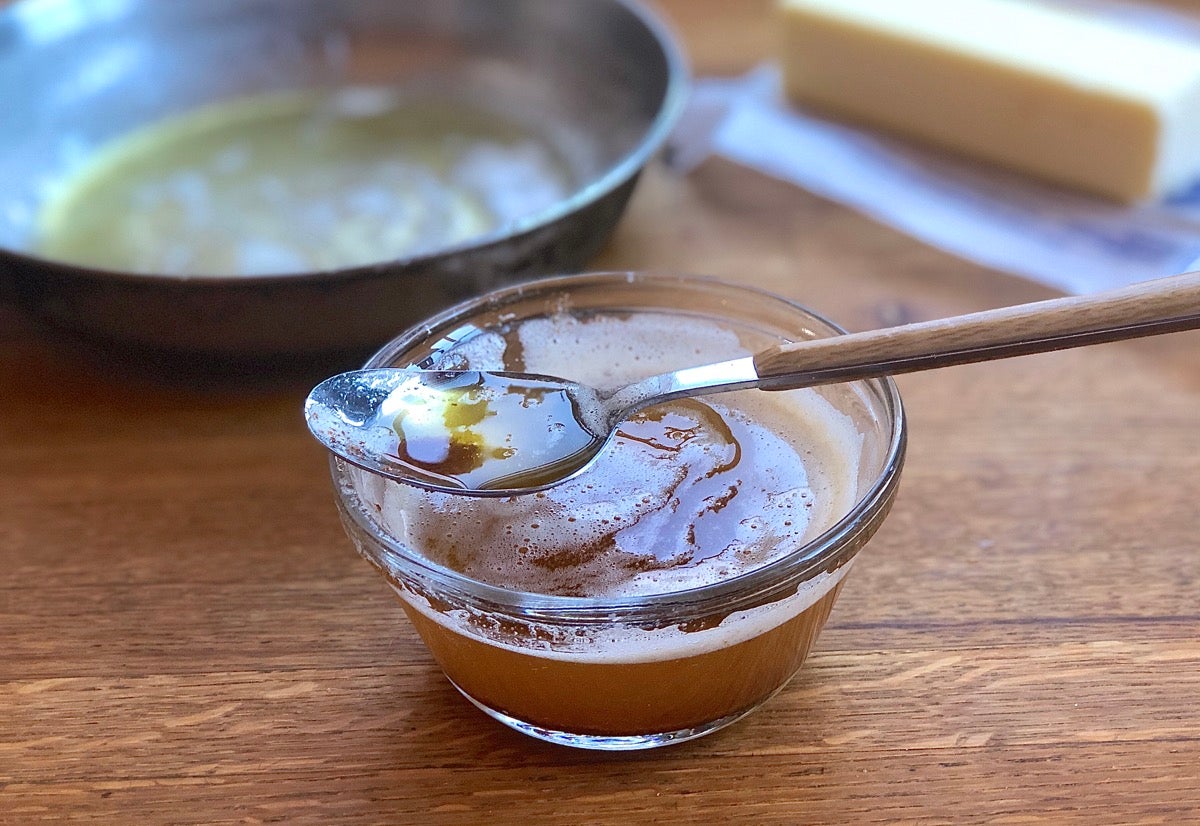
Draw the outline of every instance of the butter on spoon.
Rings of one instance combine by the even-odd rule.
[[[311,432],[334,453],[361,467],[431,489],[499,496],[545,488],[582,468],[598,451],[607,436],[589,430],[572,392],[576,386],[556,378],[497,372],[378,369],[342,373],[319,384],[306,400],[305,411]]]
[[[615,390],[600,390],[559,378],[507,372],[413,370],[390,368],[355,371],[334,376],[315,387],[304,404],[309,429],[328,449],[349,462],[373,472],[433,490],[485,496],[508,496],[534,492],[556,485],[584,470],[623,420],[640,409],[674,399],[749,388],[781,390],[902,373],[1087,345],[1200,327],[1200,271],[1087,296],[1074,296],[868,332],[780,344],[749,357],[660,374]]]

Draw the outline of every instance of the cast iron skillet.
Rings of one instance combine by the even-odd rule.
[[[366,354],[401,329],[447,305],[504,283],[582,268],[610,235],[645,164],[664,141],[682,106],[687,77],[680,51],[663,25],[633,0],[204,0],[22,0],[0,11],[0,92],[7,128],[0,130],[0,297],[65,335],[139,361],[161,359],[213,366],[331,361]],[[519,224],[431,254],[348,269],[260,276],[144,275],[102,270],[48,260],[32,252],[36,215],[48,187],[99,145],[137,126],[205,104],[248,93],[383,83],[492,107],[533,127],[570,161],[579,187],[569,198]]]

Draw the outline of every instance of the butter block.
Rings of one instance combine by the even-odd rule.
[[[1183,188],[1200,177],[1200,47],[1149,32],[1132,29],[1088,13],[1016,0],[781,0],[784,51],[781,56],[788,95],[797,102],[1028,173],[1049,181],[1124,202],[1152,199]]]

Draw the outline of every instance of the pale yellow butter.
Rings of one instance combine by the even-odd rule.
[[[1184,187],[1200,176],[1200,48],[1087,14],[1019,0],[782,0],[784,27],[783,65],[789,97],[873,125],[900,132],[1055,182],[1122,201],[1148,200]]]

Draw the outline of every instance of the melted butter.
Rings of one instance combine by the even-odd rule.
[[[624,422],[586,470],[563,483],[527,496],[491,499],[433,492],[389,482],[381,511],[407,543],[433,561],[481,581],[516,590],[571,596],[628,595],[680,591],[733,577],[773,561],[829,527],[852,507],[856,497],[862,439],[853,421],[815,390],[774,393],[748,391],[673,402],[646,410]],[[502,327],[462,339],[436,365],[456,369],[524,369],[534,373],[570,376],[594,386],[615,386],[666,370],[745,354],[739,338],[718,324],[657,313],[579,316],[563,314],[520,322],[518,332]]]
[[[448,383],[434,382],[403,388],[382,406],[380,415],[396,434],[395,457],[416,470],[414,478],[468,490],[481,490],[544,485],[558,480],[583,467],[603,441],[584,428],[574,401],[561,387],[540,380],[501,377],[487,373],[470,372],[453,377]]]
[[[810,496],[803,467],[794,455],[780,456],[775,438],[757,423],[717,403],[679,399],[641,412],[623,422],[587,472],[528,500],[529,514],[501,526],[479,518],[493,509],[492,500],[459,501],[437,497],[438,507],[453,510],[455,520],[479,522],[480,534],[494,543],[477,552],[464,547],[459,530],[426,533],[422,540],[422,552],[438,562],[473,577],[492,581],[494,567],[503,570],[501,582],[510,587],[574,596],[590,594],[598,583],[688,570],[721,557],[731,565],[746,564],[806,528],[805,510]],[[532,534],[556,524],[558,531],[537,541]],[[523,521],[529,539],[516,532]],[[656,480],[639,487],[638,477]],[[577,536],[574,528],[587,525]]]
[[[698,561],[724,550],[733,544],[737,525],[749,512],[743,513],[737,498],[743,484],[741,465],[746,451],[751,451],[756,437],[749,422],[726,413],[704,401],[683,399],[649,409],[626,421],[617,432],[617,438],[638,442],[654,451],[649,457],[643,452],[642,461],[654,460],[672,463],[682,470],[667,492],[673,507],[657,513],[656,518],[661,522],[656,531],[685,538],[685,543],[665,548],[650,546],[653,551],[635,565],[641,570],[652,570]],[[615,544],[616,534],[632,526],[620,525],[611,538]],[[727,508],[728,513],[718,519],[714,516]]]
[[[404,100],[385,88],[358,88],[329,93],[296,93],[246,98],[186,113],[136,131],[102,148],[82,171],[61,183],[40,214],[38,252],[52,259],[142,273],[250,275],[350,267],[420,254],[464,242],[542,211],[565,197],[571,187],[563,163],[527,130],[495,116],[461,106]]]

